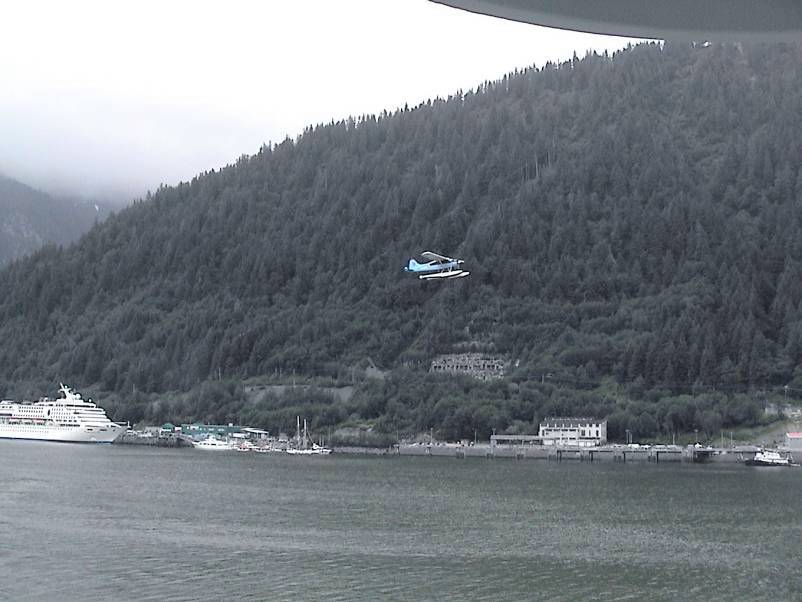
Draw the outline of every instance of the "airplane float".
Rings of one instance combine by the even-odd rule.
[[[460,259],[456,259],[437,254],[429,251],[421,252],[421,257],[427,260],[425,263],[418,263],[414,258],[410,259],[404,271],[418,274],[419,279],[424,280],[432,279],[437,280],[454,279],[468,276],[470,272],[462,270],[459,266],[465,262]]]

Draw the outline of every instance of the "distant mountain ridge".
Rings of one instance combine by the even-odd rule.
[[[309,416],[314,429],[361,421],[384,433],[436,430],[451,438],[536,428],[538,416],[609,416],[611,437],[629,430],[643,437],[759,422],[762,401],[749,390],[802,386],[802,62],[802,51],[794,46],[754,47],[647,44],[609,56],[594,55],[506,76],[470,92],[405,110],[309,128],[300,136],[174,187],[164,187],[98,225],[68,250],[44,249],[0,272],[0,384],[9,389],[61,380],[104,392],[118,419],[244,421],[274,429],[291,429],[297,414]],[[490,382],[428,373],[433,357],[463,349],[489,350],[512,366],[505,378]],[[407,259],[425,249],[461,257],[472,276],[459,281],[427,284],[402,273]],[[238,387],[247,380],[265,383],[355,384],[354,396],[345,401],[305,390],[252,401]],[[382,380],[364,378],[354,369],[368,356],[387,376]]]
[[[13,179],[0,175],[0,265],[32,252],[49,243],[61,245],[75,241],[107,213],[91,203],[85,203],[69,199],[58,198],[32,188]]]

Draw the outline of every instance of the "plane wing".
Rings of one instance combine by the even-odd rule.
[[[430,261],[435,261],[439,263],[446,263],[455,261],[454,259],[434,253],[429,251],[426,251],[420,254],[422,257]]]
[[[437,3],[472,12],[550,27],[603,34],[643,38],[698,41],[743,42],[798,42],[802,33],[802,11],[798,0],[773,0],[769,2],[758,2],[754,0],[617,0],[482,0],[431,0]]]

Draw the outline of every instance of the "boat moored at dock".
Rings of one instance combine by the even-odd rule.
[[[11,401],[0,401],[0,438],[64,442],[99,443],[111,443],[125,432],[125,426],[113,422],[107,417],[105,410],[88,400],[84,400],[80,395],[61,383],[60,388],[63,398],[55,399],[45,399],[32,403],[19,403]]]
[[[298,449],[292,448],[287,449],[285,453],[292,455],[328,455],[331,453],[331,449],[323,447],[313,443],[310,447]]]
[[[312,441],[308,433],[306,418],[303,422],[303,431],[301,431],[300,424],[300,416],[297,419],[297,427],[294,447],[288,447],[285,452],[290,455],[299,455],[303,456],[316,455],[327,455],[331,454],[331,449],[322,446]]]
[[[198,442],[193,442],[193,446],[197,449],[209,451],[229,451],[237,449],[235,445],[229,442],[218,439],[211,436]]]

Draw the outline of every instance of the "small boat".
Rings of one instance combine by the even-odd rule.
[[[225,441],[220,440],[214,437],[210,437],[198,442],[193,442],[194,448],[204,450],[223,451],[231,450],[235,449],[233,445]]]
[[[753,458],[744,461],[744,464],[748,466],[800,466],[793,463],[793,459],[790,455],[784,456],[776,451],[761,450],[757,452]]]
[[[257,453],[268,454],[282,454],[286,452],[285,448],[270,444],[263,446],[257,446],[252,450]]]

